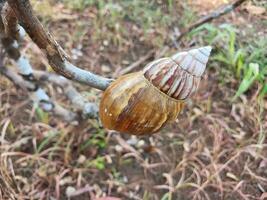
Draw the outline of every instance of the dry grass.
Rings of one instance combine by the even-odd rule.
[[[237,100],[231,102],[239,83],[232,76],[226,77],[225,83],[221,82],[220,67],[217,62],[210,62],[209,68],[202,82],[200,90],[193,100],[188,102],[186,108],[175,124],[170,125],[159,133],[149,137],[137,138],[104,131],[97,120],[82,120],[78,126],[66,123],[50,114],[38,113],[33,109],[26,95],[16,88],[4,77],[0,76],[0,149],[1,153],[0,178],[0,199],[95,199],[106,196],[114,196],[124,199],[164,200],[189,199],[247,199],[247,200],[267,198],[267,147],[266,143],[267,117],[267,106],[266,99],[259,102],[257,96],[259,92],[256,86]],[[173,31],[172,27],[167,30],[162,31],[155,26],[149,27],[148,32],[144,33],[143,29],[130,20],[120,19],[120,29],[115,30],[113,26],[107,26],[103,21],[99,22],[97,7],[92,6],[80,12],[71,9],[65,4],[58,3],[53,6],[53,12],[57,13],[63,9],[60,15],[45,16],[45,23],[64,47],[71,54],[77,54],[76,63],[93,71],[111,76],[116,73],[119,67],[125,67],[140,57],[150,49],[157,48],[164,41],[169,41],[169,36]],[[23,46],[23,50],[37,69],[47,69],[47,62],[43,59],[35,59],[42,56],[35,46],[28,41]],[[63,104],[71,107],[58,88],[47,82],[46,88],[50,95]],[[90,98],[99,99],[101,94],[97,91],[77,85],[82,92]],[[98,21],[108,33],[98,36],[94,28],[99,27]],[[182,47],[187,49],[190,45],[186,38]],[[234,20],[233,17],[225,17],[227,21]],[[247,17],[241,13],[235,13],[243,17]],[[196,40],[197,45],[201,45],[201,41]],[[168,53],[176,51],[172,47]]]

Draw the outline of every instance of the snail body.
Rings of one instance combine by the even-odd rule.
[[[137,135],[151,134],[156,132],[167,123],[174,121],[182,109],[185,101],[187,99],[194,94],[197,89],[203,73],[205,69],[211,49],[211,47],[203,47],[198,49],[194,49],[187,52],[178,53],[171,57],[159,59],[150,63],[141,71],[121,76],[110,85],[105,91],[101,100],[99,112],[101,121],[105,128],[118,131],[123,133],[127,133]]]

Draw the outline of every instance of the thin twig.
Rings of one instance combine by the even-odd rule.
[[[38,101],[42,100],[39,103],[42,108],[43,109],[48,112],[53,112],[55,115],[60,117],[66,121],[74,121],[77,117],[78,116],[74,113],[64,108],[55,102],[54,102],[49,99],[42,99],[34,100],[34,98],[38,98],[39,97],[33,94],[31,97],[33,100],[34,101]],[[3,62],[2,58],[0,58],[0,73],[4,75],[6,77],[18,87],[24,90],[25,91],[33,90],[35,86],[34,84],[28,81],[26,81],[19,75],[9,68],[3,66],[2,62]],[[50,107],[48,107],[48,105],[49,103]],[[44,104],[42,107],[42,103]],[[39,92],[41,91],[39,90],[38,90]]]
[[[67,97],[78,111],[82,112],[83,117],[86,118],[96,118],[98,115],[98,108],[96,104],[88,102],[78,91],[74,88],[69,80],[63,77],[56,74],[38,70],[34,70],[33,73],[36,79],[40,81],[47,81],[55,84],[63,89],[65,94]]]
[[[123,75],[134,71],[135,70],[139,68],[144,68],[144,66],[142,66],[142,64],[152,58],[157,59],[162,57],[169,49],[169,47],[167,46],[165,46],[158,51],[157,51],[154,49],[150,50],[147,54],[141,57],[135,62],[131,64],[125,68],[116,73],[115,72],[115,76],[119,75]]]
[[[32,83],[24,81],[24,79],[19,75],[15,73],[11,70],[10,69],[10,68],[5,67],[0,64],[0,73],[4,75],[6,77],[17,86],[19,86],[22,90],[26,91],[31,90],[33,90],[35,86]],[[2,59],[0,57],[0,63],[2,63]]]
[[[37,45],[46,55],[51,66],[56,72],[65,77],[69,79],[75,80],[79,82],[84,83],[90,86],[101,90],[105,90],[113,80],[108,79],[79,68],[70,63],[65,53],[49,32],[45,31],[45,30],[40,22],[37,17],[33,14],[33,10],[29,0],[8,0],[9,5],[13,10],[19,20],[19,22],[32,39]]]
[[[10,69],[5,67],[3,63],[4,54],[1,49],[0,55],[1,53],[0,60],[0,73],[7,77],[10,80],[17,86],[29,92],[31,99],[34,103],[39,105],[42,109],[48,112],[54,112],[58,116],[62,118],[67,121],[73,121],[77,116],[76,114],[62,107],[54,101],[52,101],[46,93],[37,83],[32,73],[32,68],[29,62],[26,58],[22,56],[18,48],[18,44],[16,40],[19,36],[19,31],[15,31],[18,27],[17,21],[13,14],[11,9],[8,9],[7,4],[4,7],[6,11],[1,12],[0,25],[0,38],[4,48],[10,58],[14,60],[19,70],[20,75]],[[1,10],[3,5],[2,3],[0,8]],[[11,32],[6,30],[13,30]]]
[[[194,29],[200,26],[217,18],[230,12],[238,7],[247,0],[237,0],[223,7],[221,7],[213,11],[207,15],[200,19],[196,22],[192,24],[184,30],[181,33],[176,40],[177,42],[179,41],[186,35]]]
[[[146,61],[152,57],[155,52],[154,48],[153,50],[150,50],[147,54],[143,56],[138,60],[130,65],[128,67],[124,68],[118,72],[118,75],[121,75],[126,74],[133,71],[141,65]]]
[[[31,95],[44,102],[42,98],[45,98],[46,102],[51,110],[45,109],[51,112],[53,108],[55,110],[52,112],[66,113],[63,108],[61,108],[58,106],[50,106],[56,102],[51,103],[50,99],[44,90],[39,87],[38,81],[33,73],[32,74],[33,70],[27,58],[22,57],[18,48],[18,45],[14,45],[18,39],[22,39],[23,35],[20,33],[24,32],[19,30],[24,28],[18,26],[18,21],[12,9],[10,9],[9,5],[6,3],[3,8],[3,12],[1,13],[2,21],[5,23],[1,23],[1,30],[5,29],[5,31],[2,31],[0,35],[2,38],[2,42],[4,45],[5,49],[8,53],[10,58],[14,59],[16,62],[16,64],[20,70],[22,77],[17,76],[13,77],[12,81],[24,81],[20,86],[25,86],[27,83],[27,89],[34,95]],[[73,105],[82,113],[84,118],[96,118],[98,114],[98,108],[96,104],[88,102],[84,98],[72,85],[70,81],[63,77],[55,74],[43,72],[42,77],[46,75],[51,75],[51,77],[47,77],[47,79],[55,80],[59,83],[64,90],[66,95]],[[6,76],[11,74],[10,70],[7,71],[3,69]],[[68,116],[71,116],[74,118],[74,115],[72,114]]]

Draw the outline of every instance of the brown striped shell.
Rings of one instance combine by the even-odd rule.
[[[205,69],[211,49],[212,48],[209,46],[191,50],[184,52],[178,53],[169,58],[164,58],[160,59],[148,64],[143,71],[144,75],[153,85],[166,94],[171,97],[178,100],[182,100],[186,99],[192,95],[197,89],[203,73]]]
[[[118,131],[124,133],[139,135],[148,134],[156,132],[167,123],[175,120],[182,109],[184,102],[184,100],[191,96],[197,89],[201,76],[205,69],[211,49],[210,47],[203,47],[198,49],[194,49],[187,52],[178,53],[169,58],[164,58],[154,61],[147,65],[143,71],[128,74],[120,77],[109,86],[104,93],[100,103],[99,113],[101,121],[105,128]]]

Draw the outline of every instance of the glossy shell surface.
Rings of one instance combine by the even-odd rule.
[[[207,46],[175,54],[171,57],[159,59],[148,64],[142,71],[122,76],[116,80],[108,87],[104,93],[100,103],[100,118],[105,128],[118,131],[124,133],[128,133],[138,135],[153,133],[157,131],[167,123],[175,120],[182,109],[185,100],[194,94],[198,87],[202,75],[205,70],[210,53],[211,47]]]
[[[104,93],[100,103],[100,118],[102,123],[107,129],[119,131],[123,133],[128,133],[138,135],[153,133],[157,131],[168,122],[172,121],[176,119],[183,106],[183,101],[178,101],[169,97],[151,84],[144,76],[143,71],[122,76],[112,83]]]

